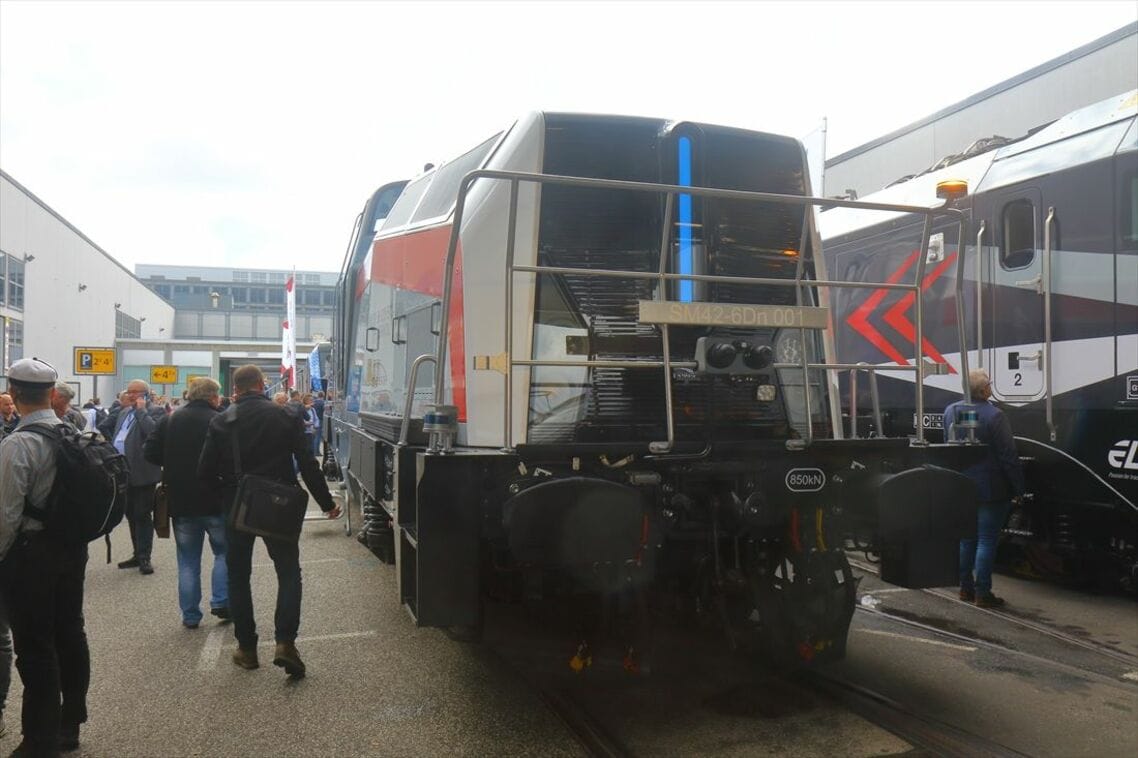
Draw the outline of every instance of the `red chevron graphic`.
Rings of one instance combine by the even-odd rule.
[[[911,292],[906,294],[893,306],[885,313],[884,320],[913,345],[915,341],[915,325],[905,316],[915,300],[915,294]],[[922,292],[928,290],[932,283],[946,271],[955,259],[957,253],[953,253],[938,265],[931,273],[927,274],[921,285]],[[922,353],[938,363],[948,362],[927,337],[922,337]],[[955,369],[949,366],[950,373],[956,373]]]
[[[869,317],[889,293],[889,289],[877,289],[845,319],[847,324],[890,359],[900,365],[910,365],[910,361],[869,322]],[[915,327],[905,315],[915,299],[915,294],[908,293],[885,313],[884,320],[913,345],[915,339]],[[927,290],[948,268],[956,256],[955,252],[924,278],[921,290]],[[905,260],[898,269],[887,278],[886,283],[897,284],[917,259],[920,251],[914,251]],[[922,338],[923,354],[940,363],[948,363],[928,338]],[[950,367],[951,373],[956,372]]]
[[[890,291],[886,289],[875,289],[865,301],[848,316],[846,320],[852,329],[860,334],[889,358],[899,364],[906,365],[908,361],[868,320],[869,315],[873,312]],[[898,282],[915,260],[919,252],[913,252],[903,263],[898,270],[889,276],[886,283],[893,284]]]

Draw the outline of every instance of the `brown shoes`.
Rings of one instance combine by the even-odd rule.
[[[251,670],[259,668],[259,663],[256,648],[247,649],[239,647],[234,652],[232,658],[233,662],[238,666],[247,670]]]
[[[297,679],[305,677],[306,668],[299,655],[294,643],[290,642],[277,642],[273,660],[274,665],[284,668],[287,674],[291,677]]]
[[[998,597],[993,594],[989,593],[987,594],[977,595],[975,599],[975,605],[980,608],[998,608],[1005,605],[1004,599]]]

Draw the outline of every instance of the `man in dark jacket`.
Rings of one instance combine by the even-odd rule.
[[[971,407],[964,400],[948,405],[943,420],[947,441],[964,439],[964,430],[960,427],[961,409],[975,408],[977,415],[976,439],[987,445],[987,454],[984,460],[963,471],[977,484],[979,502],[977,539],[963,539],[960,544],[960,598],[986,608],[1002,606],[1005,601],[991,593],[992,574],[999,536],[1013,502],[1019,502],[1025,490],[1025,481],[1010,425],[1005,415],[989,401],[992,395],[990,379],[985,370],[976,369],[969,372],[970,389],[973,400]]]
[[[224,503],[231,503],[237,486],[233,445],[236,439],[242,473],[268,477],[283,483],[297,484],[292,462],[295,457],[308,490],[329,518],[337,518],[340,513],[306,441],[302,419],[264,396],[264,375],[256,365],[239,367],[233,376],[235,402],[229,411],[214,418],[210,425],[198,467],[198,475],[207,485],[220,489]],[[284,668],[291,678],[304,677],[305,669],[294,644],[300,624],[301,582],[298,542],[286,539],[263,538],[279,579],[275,620],[275,650],[273,664]],[[233,656],[234,664],[246,669],[258,668],[257,642],[250,583],[254,535],[234,529],[227,525],[230,606],[238,647]]]
[[[172,518],[178,566],[178,594],[183,626],[196,629],[201,621],[201,560],[204,540],[207,536],[214,558],[211,580],[211,614],[224,620],[229,617],[228,583],[224,510],[219,491],[205,486],[197,476],[197,466],[210,423],[216,416],[220,403],[219,384],[210,377],[198,377],[192,382],[186,396],[187,403],[175,413],[162,418],[144,445],[144,457],[151,463],[162,466],[169,514]]]
[[[129,382],[119,413],[116,417],[110,435],[105,434],[117,450],[126,457],[130,470],[126,512],[134,553],[131,558],[118,564],[119,568],[138,568],[141,574],[152,574],[151,553],[154,535],[153,517],[155,485],[161,480],[161,469],[145,459],[143,453],[144,442],[166,415],[163,407],[152,403],[149,385],[140,379]]]

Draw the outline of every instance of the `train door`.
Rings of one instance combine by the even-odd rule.
[[[987,267],[991,297],[991,339],[988,364],[994,393],[1000,399],[1027,401],[1041,397],[1045,389],[1044,370],[1043,219],[1041,196],[1038,187],[1021,187],[988,194],[982,216],[993,231],[993,252]]]

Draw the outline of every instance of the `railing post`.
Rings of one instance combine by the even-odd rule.
[[[662,350],[665,396],[666,441],[650,443],[650,450],[655,453],[669,452],[674,447],[674,425],[670,346],[670,333],[668,324],[661,324]],[[659,271],[656,300],[667,300],[667,263],[670,256],[671,222],[673,212],[674,194],[669,190],[666,194],[660,250]]]
[[[510,180],[510,196],[506,250],[505,323],[505,378],[504,449],[513,450],[512,424],[513,398],[512,386],[513,374],[513,328],[514,272],[517,208],[519,181],[516,177]]]
[[[915,289],[915,350],[917,371],[916,376],[916,416],[915,420],[917,444],[926,444],[923,421],[924,398],[923,317],[923,297],[922,293],[929,241],[931,235],[932,215],[926,213],[922,233],[922,237],[919,250]]]

